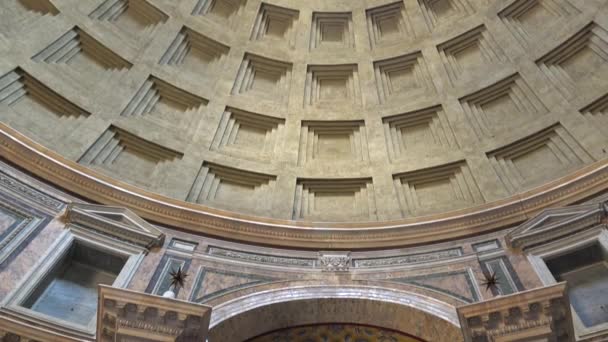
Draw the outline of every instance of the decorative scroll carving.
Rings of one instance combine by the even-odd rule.
[[[350,252],[319,252],[318,261],[318,266],[322,267],[323,271],[332,272],[345,272],[349,271],[351,262]]]
[[[198,304],[121,289],[100,285],[99,290],[99,303],[97,315],[97,342],[134,340],[141,341],[206,341],[211,312],[211,307]]]
[[[64,203],[49,196],[24,183],[21,182],[9,175],[1,171],[0,172],[0,187],[16,192],[21,195],[32,201],[41,205],[49,208],[57,212],[61,210],[64,205]]]
[[[457,310],[466,342],[515,341],[530,341],[534,340],[551,341],[574,341],[574,332],[571,318],[570,305],[566,290],[566,283],[560,283],[555,285],[518,293],[460,307]]]
[[[65,219],[67,223],[75,224],[86,228],[95,230],[107,235],[111,235],[121,240],[145,247],[149,249],[156,246],[162,246],[165,237],[164,233],[154,226],[145,221],[127,209],[116,207],[72,203],[69,205],[65,215]]]

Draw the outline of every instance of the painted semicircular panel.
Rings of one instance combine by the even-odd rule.
[[[404,333],[388,329],[366,325],[352,324],[332,323],[330,324],[322,324],[301,326],[282,329],[271,332],[255,337],[246,342],[424,342],[422,340]]]

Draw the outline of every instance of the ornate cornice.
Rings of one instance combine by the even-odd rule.
[[[594,204],[588,204],[547,210],[510,232],[506,235],[505,239],[509,247],[522,250],[572,235],[585,230],[600,226],[606,227],[603,221],[606,217],[605,203]],[[543,222],[548,219],[555,219],[547,224]]]
[[[195,303],[188,302],[107,286],[101,284],[98,288],[99,296],[97,318],[97,341],[108,341],[127,340],[131,337],[143,340],[158,341],[206,341],[211,313],[211,307]]]
[[[571,316],[570,306],[565,283],[560,283],[554,285],[535,289],[468,305],[462,306],[457,309],[461,325],[466,342],[477,341],[526,341],[535,340],[560,341],[574,341],[575,336]]]
[[[149,249],[153,247],[157,247],[162,246],[165,237],[164,233],[154,226],[143,220],[127,209],[107,206],[73,203],[68,206],[64,217],[67,224],[74,224],[89,229],[95,230],[103,234],[114,236],[120,240],[129,242]]]
[[[254,217],[216,209],[165,197],[116,180],[71,161],[30,140],[5,124],[0,124],[0,155],[7,160],[60,187],[99,203],[127,207],[143,218],[195,232],[247,242],[287,247],[326,249],[351,249],[417,245],[459,238],[492,231],[521,222],[548,207],[566,205],[583,199],[608,188],[608,160],[599,161],[567,176],[510,198],[458,211],[417,218],[409,218],[397,221],[356,223],[326,223],[300,222]]]

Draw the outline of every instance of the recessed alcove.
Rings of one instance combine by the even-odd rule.
[[[65,253],[63,257],[51,268],[45,278],[41,280],[22,304],[24,307],[43,314],[84,326],[88,325],[95,316],[97,311],[97,288],[98,284],[112,285],[127,261],[122,257],[116,256],[108,252],[96,249],[81,243],[74,243]]]
[[[557,281],[568,281],[568,294],[572,307],[576,313],[577,317],[585,328],[589,328],[608,323],[608,312],[603,309],[603,305],[598,302],[599,298],[606,298],[608,294],[608,253],[600,244],[596,242],[551,258],[545,259],[546,265]]]

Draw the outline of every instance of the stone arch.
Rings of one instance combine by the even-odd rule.
[[[450,303],[420,293],[415,286],[400,286],[396,288],[382,282],[343,282],[333,284],[311,281],[291,281],[264,285],[259,291],[247,290],[240,296],[234,293],[226,295],[225,301],[218,297],[214,302],[210,326],[209,341],[243,341],[268,332],[296,326],[326,323],[346,323],[368,325],[399,331],[427,341],[439,342],[443,341],[450,342],[459,341],[463,339],[454,302]]]

